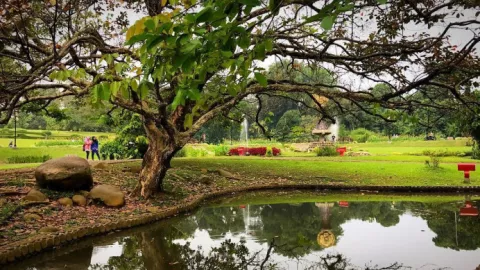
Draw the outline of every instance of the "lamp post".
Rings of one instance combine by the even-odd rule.
[[[17,119],[17,114],[16,110],[13,111],[14,117],[14,143],[13,147],[15,148],[17,147],[16,143],[17,135],[16,129]]]

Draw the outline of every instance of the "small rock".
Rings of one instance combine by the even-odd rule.
[[[46,227],[44,227],[39,230],[39,232],[44,233],[49,233],[58,232],[59,230],[58,228],[50,226]]]
[[[41,218],[42,217],[37,214],[31,213],[27,214],[25,214],[23,218],[24,218],[25,221],[29,221],[40,220]]]
[[[58,201],[61,205],[69,207],[73,206],[73,202],[72,199],[68,198],[60,198]]]
[[[72,200],[75,205],[84,206],[88,203],[87,202],[86,198],[82,195],[74,195],[72,198]]]
[[[201,170],[202,173],[206,173],[209,171],[207,169],[203,168]]]
[[[82,190],[78,192],[80,193],[79,194],[85,197],[86,198],[88,198],[90,196],[90,192],[88,191]]]
[[[201,175],[199,179],[198,180],[200,183],[208,185],[212,184],[213,180],[213,178],[205,175]]]
[[[118,187],[110,185],[97,185],[99,186],[95,186],[90,192],[90,195],[92,199],[102,201],[105,205],[115,207],[119,207],[125,204],[124,196],[125,196],[123,192]]]
[[[23,200],[33,202],[43,202],[48,200],[48,199],[44,194],[37,190],[33,189],[23,198]]]

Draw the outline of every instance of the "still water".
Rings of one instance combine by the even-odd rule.
[[[272,194],[258,193],[254,202],[248,199],[233,199],[221,201],[214,205],[205,206],[190,214],[127,231],[86,240],[58,250],[44,253],[8,267],[7,269],[182,269],[462,269],[475,269],[480,266],[480,220],[474,209],[480,206],[480,202],[468,197],[418,197],[414,199],[403,197],[372,196],[361,199],[343,194],[336,198],[317,194],[303,201],[289,197],[263,202],[257,198],[269,198]]]

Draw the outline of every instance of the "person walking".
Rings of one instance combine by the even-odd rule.
[[[86,159],[88,160],[91,149],[92,143],[92,139],[91,141],[90,137],[86,137],[84,141],[83,147],[83,151],[87,152],[86,153]],[[93,153],[92,156],[93,158]]]
[[[92,150],[92,159],[93,161],[96,153],[96,156],[97,154],[98,160],[102,160],[101,159],[99,155],[99,143],[98,139],[94,136],[92,138],[91,152]]]

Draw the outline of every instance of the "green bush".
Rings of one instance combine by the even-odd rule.
[[[217,145],[219,146],[215,146],[214,151],[214,155],[217,156],[225,156],[227,155],[229,151],[229,147],[224,145]]]
[[[430,156],[430,160],[426,160],[425,163],[425,165],[429,168],[434,169],[438,169],[440,168],[440,164],[441,158],[438,156]]]
[[[316,156],[336,156],[340,154],[337,152],[335,147],[327,146],[323,147],[318,147],[314,149]]]
[[[176,152],[175,157],[185,157],[187,156],[187,152],[185,147],[183,147],[183,148]]]
[[[104,159],[126,159],[143,158],[148,148],[148,144],[147,139],[143,136],[137,136],[135,141],[131,143],[126,141],[119,137],[115,138],[115,140],[101,144],[100,153]]]
[[[83,139],[81,135],[77,134],[73,134],[68,137],[70,140],[81,140]]]
[[[202,148],[191,148],[187,149],[187,156],[190,157],[203,157],[208,155],[208,151]]]
[[[271,147],[267,147],[266,156],[269,157],[273,157],[273,151]]]
[[[7,163],[13,164],[20,163],[41,163],[51,159],[53,158],[49,155],[44,155],[42,156],[14,156],[10,157],[7,159]]]
[[[374,133],[368,130],[363,128],[353,130],[350,134],[350,137],[355,141],[359,143],[363,143],[367,142],[372,135],[374,135]]]
[[[458,157],[471,156],[473,155],[472,151],[450,151],[446,149],[444,150],[425,150],[420,154],[417,153],[412,155],[421,155],[437,157],[443,157],[456,156]]]
[[[69,145],[79,146],[83,145],[83,142],[81,141],[67,141],[55,140],[51,140],[49,141],[40,141],[35,143],[35,146],[38,147],[42,147],[61,146],[71,146]]]

